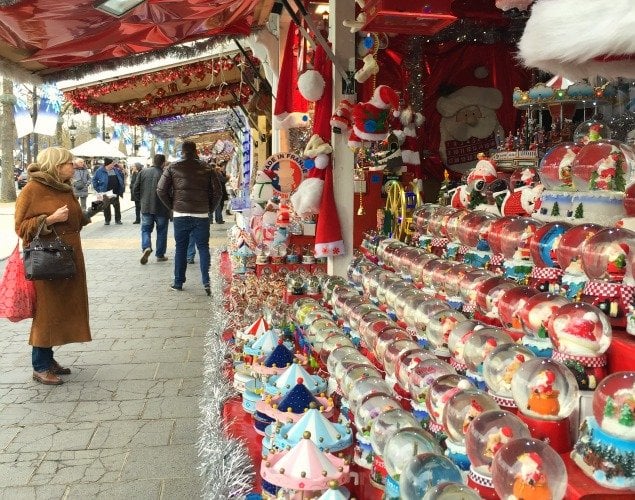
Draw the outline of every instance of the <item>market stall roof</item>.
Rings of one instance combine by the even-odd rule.
[[[255,26],[264,25],[274,0],[149,0],[123,3],[139,4],[120,18],[97,9],[104,1],[84,0],[65,1],[53,0],[1,0],[0,5],[0,73],[19,81],[56,81],[123,64],[141,62],[149,57],[169,55],[173,46],[187,42],[203,44],[193,48],[193,52],[200,50],[204,45],[219,41],[224,37],[249,34]]]
[[[104,141],[99,138],[93,138],[82,144],[81,144],[70,150],[71,153],[76,156],[97,158],[102,157],[122,158],[127,156],[124,152],[119,151],[117,147]]]

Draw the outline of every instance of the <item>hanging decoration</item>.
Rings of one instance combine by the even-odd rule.
[[[16,99],[14,105],[14,116],[17,135],[18,139],[23,137],[33,132],[33,121],[26,103],[20,99]]]
[[[37,117],[34,128],[34,132],[43,135],[52,136],[56,134],[58,117],[60,113],[61,107],[63,101],[61,92],[54,85],[45,85],[40,89],[41,97],[38,109]]]

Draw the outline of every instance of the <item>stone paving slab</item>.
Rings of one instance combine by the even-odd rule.
[[[0,319],[0,350],[3,362],[0,366],[0,499],[192,499],[200,497],[202,481],[198,474],[197,440],[200,412],[198,403],[202,388],[204,333],[208,329],[209,302],[200,284],[200,274],[197,266],[190,266],[185,291],[177,294],[169,290],[173,267],[173,241],[170,228],[167,263],[157,263],[152,258],[146,266],[140,265],[139,225],[131,225],[133,212],[123,211],[123,226],[105,226],[99,218],[82,232],[82,240],[87,268],[92,343],[66,345],[56,349],[56,360],[74,370],[60,387],[44,386],[32,381],[30,347],[28,343],[29,321],[13,323]],[[223,246],[228,225],[220,227],[213,225],[211,245]],[[0,272],[7,261],[0,261]]]

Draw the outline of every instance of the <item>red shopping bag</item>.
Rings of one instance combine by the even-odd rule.
[[[19,245],[17,245],[9,258],[2,278],[0,281],[0,317],[9,319],[12,322],[16,322],[33,317],[35,310],[36,291],[33,282],[29,281],[25,278],[25,267],[19,251]]]

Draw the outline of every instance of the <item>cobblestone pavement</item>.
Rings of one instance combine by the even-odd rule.
[[[146,266],[140,265],[139,225],[133,225],[134,210],[124,210],[123,225],[104,226],[102,218],[98,218],[81,232],[87,270],[93,342],[67,345],[56,349],[56,360],[73,370],[62,386],[52,387],[40,385],[31,379],[30,347],[27,343],[30,320],[14,324],[0,318],[0,499],[83,499],[95,497],[113,499],[192,499],[200,497],[201,483],[197,469],[197,448],[204,334],[207,328],[209,302],[201,285],[198,267],[189,265],[184,291],[176,292],[169,289],[173,272],[173,241],[171,229],[168,238],[168,261],[159,263],[153,255]],[[218,248],[224,244],[229,221],[224,226],[212,225],[211,246]],[[5,263],[0,261],[0,274]]]

